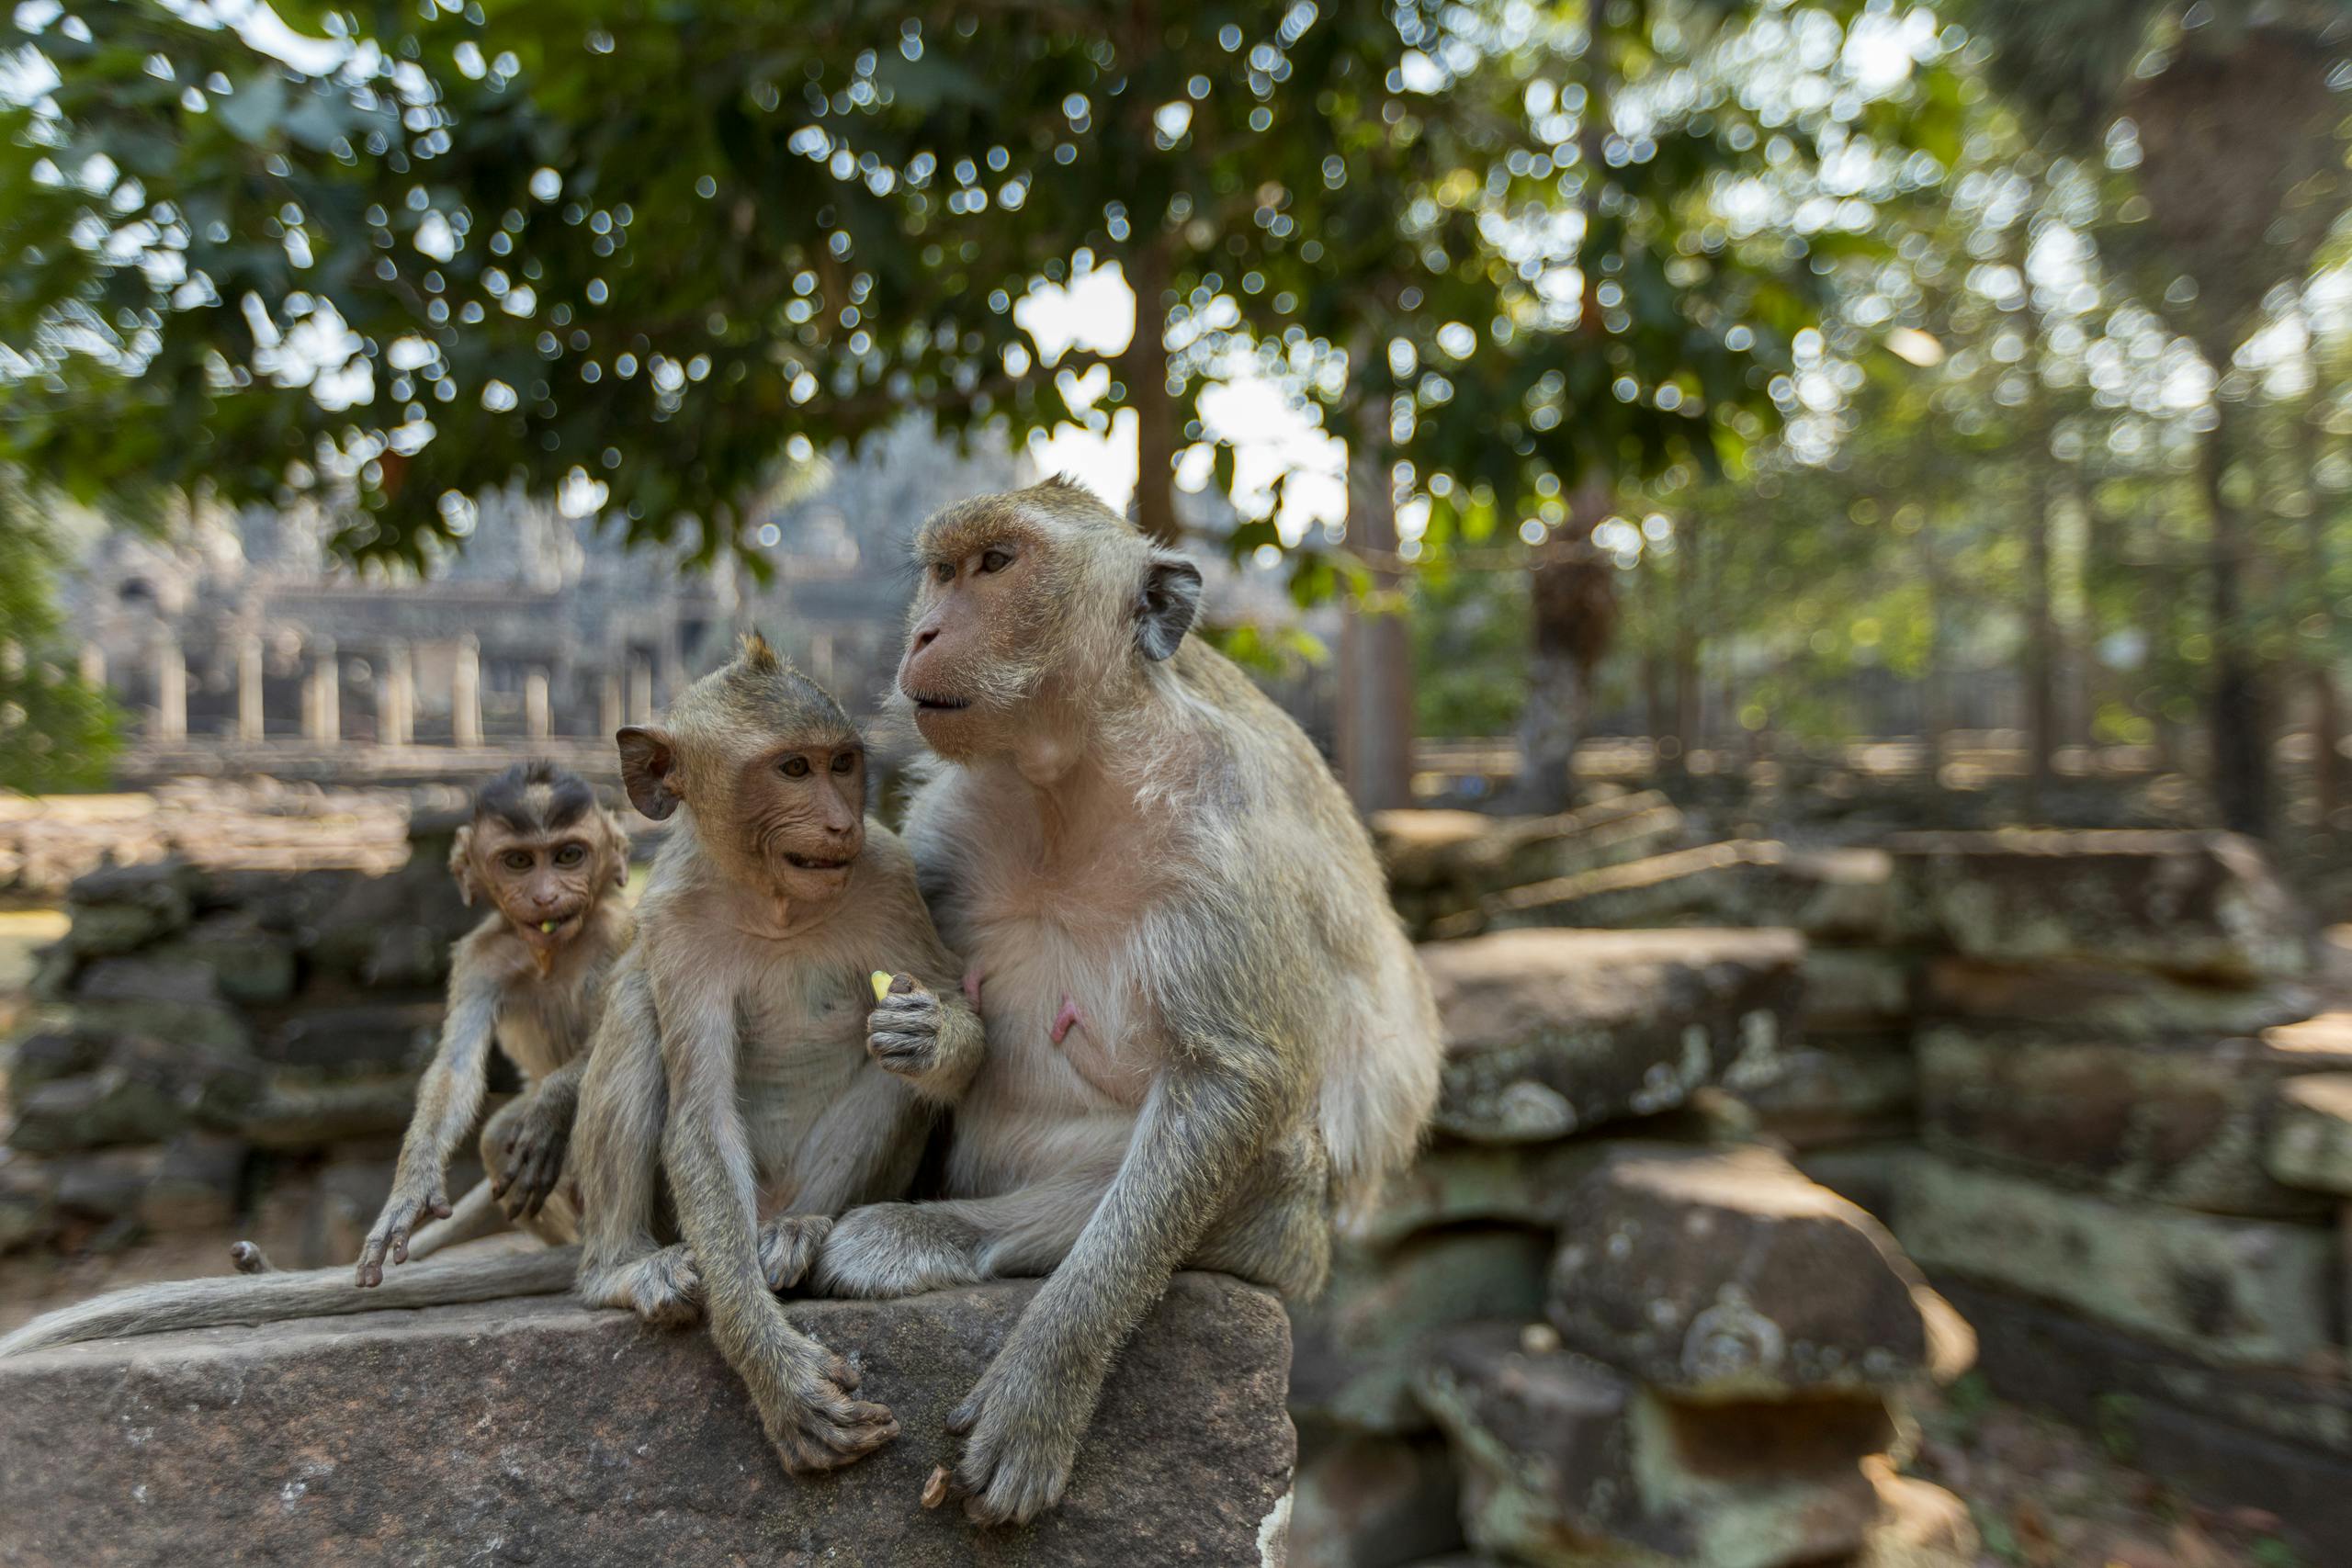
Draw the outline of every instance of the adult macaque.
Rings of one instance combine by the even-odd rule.
[[[957,1111],[944,1201],[857,1209],[834,1224],[814,1270],[818,1289],[854,1295],[899,1294],[1006,1275],[1052,1272],[949,1426],[966,1439],[954,1480],[980,1521],[1025,1521],[1059,1499],[1112,1359],[1182,1265],[1226,1269],[1291,1293],[1313,1293],[1325,1280],[1332,1205],[1365,1201],[1414,1148],[1436,1098],[1441,1040],[1429,987],[1389,902],[1368,837],[1307,738],[1226,659],[1188,636],[1201,578],[1076,485],[1057,480],[949,508],[925,525],[916,547],[924,576],[897,684],[921,734],[948,764],[921,787],[906,831],[944,936],[967,958],[985,1017],[988,1054]]]
[[[859,737],[832,699],[753,636],[732,663],[697,682],[673,705],[662,726],[618,732],[623,781],[639,811],[675,822],[639,904],[643,934],[618,973],[584,1086],[574,1165],[584,1219],[581,1295],[593,1304],[626,1306],[656,1322],[684,1321],[702,1308],[724,1356],[746,1382],[769,1438],[792,1472],[838,1467],[887,1442],[898,1429],[887,1407],[850,1397],[858,1382],[849,1364],[794,1328],[772,1292],[801,1279],[836,1214],[852,1204],[906,1192],[936,1105],[957,1094],[982,1054],[983,1033],[917,891],[911,860],[895,836],[864,818],[865,758]],[[659,1170],[665,1168],[677,1241],[667,1246]],[[893,971],[888,995],[875,997],[874,971]]]
[[[498,1201],[511,1220],[537,1223],[560,1175],[584,1062],[615,959],[630,945],[634,920],[614,894],[628,884],[628,835],[583,780],[544,761],[511,767],[480,790],[470,821],[457,833],[449,863],[467,906],[486,897],[493,908],[454,949],[446,1020],[437,1052],[424,1075],[387,1202],[362,1247],[355,1276],[362,1288],[380,1285],[387,1256],[395,1264],[498,1227]],[[455,1218],[445,1189],[448,1161],[481,1113],[493,1040],[523,1075],[530,1090],[502,1110],[484,1130],[481,1145],[490,1175],[460,1201]],[[560,1220],[537,1226],[548,1240],[568,1240],[570,1225]],[[412,1241],[412,1232],[429,1216],[449,1221]]]
[[[219,1325],[492,1299],[561,1290],[576,1271],[576,1248],[416,1265],[385,1280],[381,1267],[388,1252],[395,1263],[498,1227],[498,1196],[548,1241],[568,1240],[569,1215],[542,1208],[562,1163],[579,1072],[599,1012],[605,975],[632,937],[631,917],[609,894],[627,881],[627,836],[579,777],[541,761],[512,767],[483,787],[452,852],[451,865],[469,905],[486,894],[495,909],[455,947],[443,1041],[424,1079],[390,1201],[363,1250],[356,1279],[343,1269],[278,1271],[250,1241],[231,1247],[237,1277],[156,1283],[117,1292],[43,1315],[0,1341],[0,1355],[72,1341]],[[462,1200],[454,1217],[409,1239],[422,1216],[451,1213],[443,1188],[448,1157],[479,1113],[493,1036],[535,1088],[492,1118],[483,1136],[484,1161],[494,1173]]]

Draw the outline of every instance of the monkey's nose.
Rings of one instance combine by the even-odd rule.
[[[910,649],[910,652],[920,652],[935,640],[939,633],[937,627],[929,627],[919,630],[916,634]]]

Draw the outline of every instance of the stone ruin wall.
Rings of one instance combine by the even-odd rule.
[[[1978,1546],[1960,1501],[1901,1473],[1918,1391],[1980,1360],[1996,1390],[2067,1414],[2195,1494],[2272,1510],[2307,1544],[2352,1538],[2352,1384],[2345,1375],[2346,1201],[2352,1198],[2352,1017],[2330,1012],[2306,923],[2247,844],[2199,833],[1927,834],[1826,852],[1755,840],[1695,845],[1662,797],[1634,794],[1541,822],[1408,812],[1378,823],[1398,903],[1421,936],[1451,1043],[1439,1122],[1424,1158],[1342,1241],[1333,1291],[1281,1320],[1261,1293],[1188,1278],[1125,1363],[1060,1522],[1008,1544],[1003,1562],[1264,1561],[1287,1523],[1289,1562],[1338,1568],[1447,1563],[1963,1568]],[[557,1556],[584,1517],[607,1561],[700,1561],[723,1549],[775,1557],[884,1531],[898,1562],[958,1561],[962,1539],[906,1504],[939,1442],[922,1414],[959,1389],[1001,1335],[1018,1286],[876,1307],[796,1307],[820,1335],[876,1347],[865,1364],[911,1418],[892,1456],[813,1487],[782,1479],[707,1344],[545,1301],[63,1349],[0,1371],[3,1562],[164,1562],[228,1520],[258,1560],[306,1561],[349,1540],[423,1562],[501,1540]],[[378,1205],[437,1016],[446,945],[469,924],[442,868],[451,821],[424,820],[404,868],[275,873],[158,863],[85,876],[9,1063],[10,1155],[0,1166],[0,1250],[107,1248],[150,1228],[238,1225],[282,1238],[280,1262],[343,1263]],[[480,1356],[521,1393],[458,1434],[431,1370]],[[433,1468],[401,1473],[399,1451],[447,1441]],[[356,1366],[391,1394],[371,1406],[337,1372]]]

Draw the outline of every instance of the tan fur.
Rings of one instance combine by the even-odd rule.
[[[1430,991],[1391,906],[1367,834],[1305,736],[1224,658],[1184,633],[1199,577],[1077,487],[1057,482],[956,506],[927,525],[917,548],[925,573],[898,686],[942,761],[911,803],[906,833],[943,931],[978,976],[989,1054],[957,1112],[945,1201],[861,1209],[836,1224],[817,1262],[819,1286],[849,1294],[888,1294],[1005,1274],[1054,1272],[950,1427],[969,1435],[956,1477],[978,1519],[1023,1521],[1058,1499],[1109,1362],[1179,1265],[1223,1268],[1296,1294],[1321,1287],[1334,1199],[1361,1203],[1412,1152],[1435,1102],[1441,1042]]]
[[[586,1217],[580,1294],[593,1304],[627,1307],[655,1322],[684,1322],[704,1308],[722,1352],[743,1378],[787,1469],[817,1470],[850,1461],[896,1434],[887,1408],[848,1397],[856,1382],[848,1365],[792,1328],[771,1292],[799,1281],[836,1213],[854,1203],[902,1194],[912,1177],[935,1105],[956,1094],[975,1066],[984,1038],[917,892],[911,860],[895,836],[862,818],[863,750],[837,706],[761,643],[749,643],[735,662],[689,689],[659,728],[624,732],[624,766],[633,800],[677,818],[639,906],[644,935],[623,966],[590,1060],[580,1125],[580,1187]],[[877,969],[897,975],[892,995],[877,1004],[868,978]]]

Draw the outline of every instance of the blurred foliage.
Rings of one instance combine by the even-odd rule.
[[[120,716],[103,689],[91,687],[71,667],[54,597],[57,550],[31,499],[15,477],[0,472],[0,789],[32,794],[96,787],[104,783],[109,761],[119,746]]]
[[[1512,728],[1526,700],[1530,611],[1527,576],[1521,573],[1431,571],[1420,580],[1412,623],[1417,734],[1452,737],[1500,735]]]

